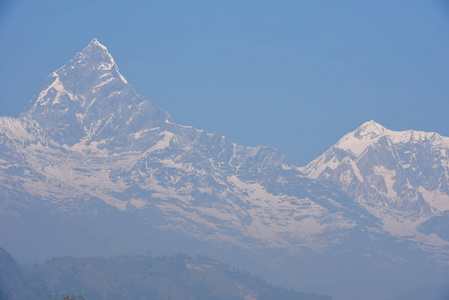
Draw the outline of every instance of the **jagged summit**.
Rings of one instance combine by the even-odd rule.
[[[77,63],[82,65],[91,64],[98,65],[104,64],[103,69],[109,69],[112,67],[118,68],[117,67],[113,58],[108,51],[107,47],[101,44],[95,37],[82,51],[76,54],[73,60]]]
[[[98,38],[93,38],[93,39],[89,44],[88,46],[94,47],[97,46],[107,51],[107,48],[96,39]]]
[[[156,104],[140,96],[120,73],[117,65],[105,46],[100,43],[94,38],[82,51],[78,53],[62,67],[48,76],[40,90],[29,103],[21,115],[22,118],[34,120],[54,139],[68,145],[72,145],[84,140],[91,141],[94,137],[99,135],[103,138],[109,138],[110,135],[133,125],[130,120],[132,115],[137,120],[147,119],[146,123],[155,126],[169,119],[168,115]],[[140,126],[134,123],[136,128]],[[123,125],[124,120],[128,122]]]
[[[363,137],[361,136],[371,135],[369,136],[376,135],[382,135],[385,133],[385,129],[383,126],[376,122],[372,120],[366,122],[359,127],[355,132],[360,136]]]
[[[97,39],[93,39],[81,52],[79,52],[63,66],[48,76],[44,82],[39,93],[30,101],[29,105],[25,108],[24,112],[29,114],[40,111],[37,107],[41,106],[61,104],[65,102],[80,102],[82,107],[89,103],[88,98],[95,99],[91,95],[96,93],[101,89],[109,88],[112,84],[116,90],[126,88],[128,84],[125,78],[121,75],[117,66],[113,58],[109,53],[104,45],[100,44]]]
[[[106,52],[109,54],[107,47],[100,43],[97,39],[98,38],[93,38],[91,42],[87,45],[81,53],[84,53],[97,51]]]

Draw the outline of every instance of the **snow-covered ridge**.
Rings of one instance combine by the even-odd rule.
[[[449,137],[445,137],[433,132],[428,132],[412,130],[402,131],[396,131],[390,130],[371,120],[363,124],[354,131],[347,134],[342,138],[333,146],[323,154],[304,167],[297,168],[311,178],[317,178],[321,176],[325,170],[335,170],[340,164],[345,155],[349,156],[352,160],[356,160],[366,151],[368,147],[375,145],[381,139],[385,139],[387,143],[396,144],[414,143],[425,144],[434,149],[440,149],[442,154],[445,154],[447,148],[449,151]],[[343,151],[344,155],[339,150]],[[336,152],[340,153],[338,156]]]
[[[419,226],[434,216],[444,215],[449,209],[449,159],[447,155],[449,151],[449,138],[436,133],[411,130],[403,131],[394,131],[387,129],[372,120],[365,123],[354,131],[347,134],[328,150],[306,166],[298,169],[311,178],[332,181],[354,198],[369,211],[381,219],[385,230],[396,236],[416,236],[415,240],[428,244],[432,240],[419,231]]]
[[[16,118],[3,116],[4,117],[0,117],[0,135],[3,134],[9,139],[13,140],[17,140],[24,141],[37,139],[34,135],[27,130],[27,126],[20,118]]]
[[[347,134],[334,145],[333,147],[350,152],[354,157],[358,157],[367,147],[374,144],[381,138],[385,137],[392,143],[396,144],[403,143],[412,142],[416,143],[429,142],[435,146],[444,147],[449,147],[449,137],[444,137],[436,133],[412,130],[402,131],[393,131],[388,129],[373,121],[368,121],[352,132]]]

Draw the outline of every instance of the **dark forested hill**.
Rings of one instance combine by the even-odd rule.
[[[180,254],[175,256],[153,257],[149,255],[133,256],[125,256],[110,258],[77,258],[69,257],[52,259],[44,264],[29,266],[21,268],[7,252],[0,248],[0,300],[29,299],[61,299],[63,295],[78,295],[87,300],[104,299],[112,300],[117,299],[208,299],[212,300],[251,299],[291,299],[320,300],[331,299],[328,297],[309,294],[272,286],[265,281],[246,272],[235,269],[208,257],[192,257]]]

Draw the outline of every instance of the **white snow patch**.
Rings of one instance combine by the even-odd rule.
[[[374,166],[373,169],[375,174],[383,177],[387,190],[386,196],[391,199],[396,199],[397,195],[397,193],[394,189],[395,180],[396,172],[395,170],[391,170],[387,169],[383,166]]]
[[[352,172],[351,174],[350,170],[345,170],[344,172],[340,173],[339,180],[344,187],[348,187],[352,181],[353,179]]]
[[[359,181],[359,182],[363,183],[364,181],[364,180],[361,174],[359,169],[353,160],[351,158],[350,163],[355,175]]]
[[[349,171],[351,170],[347,170],[342,174],[343,178],[341,178],[342,182],[347,186],[351,183],[353,178],[352,174],[354,174],[358,181],[362,183],[364,182],[364,179],[361,174],[359,169],[355,163],[351,158],[347,157],[345,157],[342,162],[342,164],[345,164],[350,166],[352,170],[352,172]]]
[[[109,83],[115,79],[112,77],[106,80],[107,81],[102,82],[94,87],[93,92],[99,88]]]
[[[442,213],[449,210],[449,195],[445,194],[438,190],[434,191],[429,191],[424,188],[425,187],[419,186],[418,190],[421,194],[427,203],[431,206],[433,210],[437,212]]]
[[[158,141],[155,145],[148,149],[145,153],[152,152],[159,150],[162,150],[166,148],[169,148],[170,142],[174,135],[173,133],[166,131],[164,131],[159,134],[159,135],[164,137],[162,139]]]
[[[8,139],[15,140],[19,140],[23,141],[28,140],[34,140],[37,138],[36,137],[28,132],[26,126],[19,118],[5,117],[0,117],[0,132],[5,135]]]
[[[134,206],[139,209],[141,209],[145,207],[146,206],[146,202],[144,200],[140,199],[131,199],[130,202],[130,204]]]
[[[449,242],[444,240],[440,238],[437,234],[433,233],[429,235],[426,235],[422,233],[418,232],[415,237],[415,240],[425,243],[425,244],[437,247],[440,247],[449,246]]]
[[[73,184],[73,175],[70,171],[70,170],[63,167],[64,166],[56,165],[48,165],[43,168],[43,172],[46,174],[56,178],[59,180],[63,181],[70,184]]]
[[[107,48],[108,47],[106,47],[99,42],[98,41],[95,37],[91,42],[91,44],[96,45],[100,47],[106,51],[108,51]]]
[[[102,142],[91,141],[88,146],[86,143],[82,141],[72,146],[63,145],[63,147],[67,149],[85,154],[88,153],[89,155],[93,155],[101,157],[109,157],[109,153],[108,150],[104,149],[100,149],[99,150],[98,145],[102,144]]]
[[[352,154],[356,157],[360,156],[360,154],[364,152],[369,146],[373,144],[379,140],[380,136],[375,137],[370,139],[371,138],[360,139],[355,137],[355,133],[353,132],[344,136],[335,146],[335,147],[346,151]]]
[[[415,221],[411,219],[406,219],[399,216],[394,216],[396,215],[389,213],[391,214],[386,214],[381,217],[383,223],[383,227],[386,231],[395,236],[400,237],[411,237],[417,235],[417,226],[424,221],[420,220]]]
[[[78,122],[82,123],[86,115],[80,113],[76,113],[76,117],[78,121]]]
[[[113,92],[108,95],[108,98],[110,98],[116,95],[122,94],[121,93],[121,91],[115,91]]]
[[[105,63],[103,62],[97,69],[101,71],[104,70],[111,70],[114,65],[114,63]],[[111,73],[106,73],[108,74],[104,74],[104,75],[108,75]]]
[[[332,149],[330,149],[324,154],[320,156],[314,160],[307,166],[298,168],[298,170],[306,174],[311,178],[317,179],[324,171],[327,168],[334,170],[340,165],[340,161],[338,160],[336,156],[334,156],[327,162],[326,163],[326,158],[328,155],[328,153],[331,153]]]
[[[60,103],[60,97],[65,94],[69,96],[69,98],[73,101],[75,101],[75,97],[70,92],[66,91],[62,83],[59,79],[59,76],[55,72],[50,76],[55,77],[55,79],[51,85],[47,88],[39,93],[38,98],[38,99],[35,104],[39,103],[39,105],[44,106],[48,104],[51,99],[51,97],[49,97],[44,100],[44,99],[52,89],[56,91],[56,95],[53,100],[52,104],[55,104]]]
[[[191,164],[184,164],[176,162],[170,159],[163,159],[159,161],[165,166],[163,167],[172,168],[183,170],[187,172],[192,172],[196,170]]]
[[[142,130],[137,132],[133,134],[134,139],[139,139],[141,136],[143,134],[151,130],[149,129],[144,129],[146,130]]]
[[[119,73],[118,73],[120,77],[121,80],[126,84],[128,84],[127,80]]]
[[[213,193],[213,189],[209,187],[205,188],[198,187],[198,190],[201,192],[199,193],[206,194],[212,195]]]
[[[414,188],[410,183],[408,178],[406,178],[407,184],[406,184],[409,189],[414,189]]]

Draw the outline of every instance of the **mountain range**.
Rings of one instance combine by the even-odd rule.
[[[307,177],[331,181],[335,183],[371,213],[381,220],[382,228],[393,236],[414,241],[420,244],[429,251],[446,252],[448,244],[448,231],[444,224],[449,224],[447,218],[449,210],[449,191],[448,164],[449,138],[441,136],[436,133],[430,133],[412,130],[399,132],[389,130],[374,121],[369,121],[353,132],[346,135],[326,152],[306,166],[300,169]]]
[[[152,101],[138,94],[122,75],[107,48],[94,39],[86,48],[49,76],[18,118],[0,117],[0,241],[20,260],[37,261],[57,255],[108,255],[149,250],[164,252],[183,250],[215,256],[278,279],[278,283],[336,295],[335,299],[351,299],[342,291],[350,285],[375,288],[376,284],[392,284],[387,278],[404,275],[404,285],[440,278],[448,260],[449,236],[448,138],[436,134],[416,131],[394,132],[371,120],[346,136],[306,167],[295,167],[284,154],[269,146],[248,147],[235,144],[223,136],[175,123],[169,114]],[[416,271],[427,278],[418,281]]]

